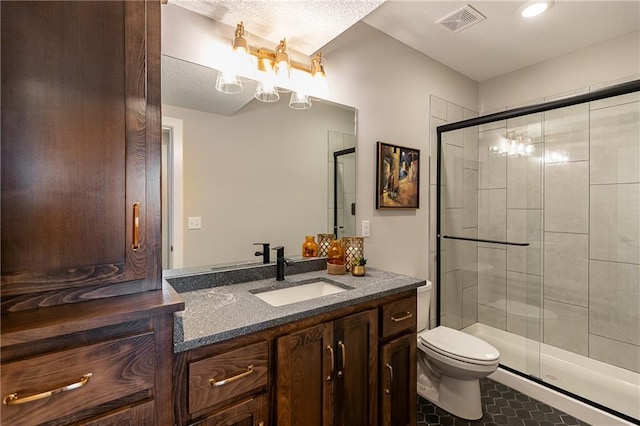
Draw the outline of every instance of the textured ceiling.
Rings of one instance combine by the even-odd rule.
[[[522,18],[517,12],[527,2],[520,0],[386,0],[270,0],[169,0],[171,3],[234,27],[243,20],[247,32],[277,44],[280,39],[286,37],[290,48],[310,56],[356,22],[360,20],[455,70],[479,82],[556,57],[561,56],[582,48],[640,30],[640,0],[557,0],[545,14],[533,19]],[[461,8],[468,3],[487,18],[454,34],[435,22]]]
[[[520,16],[519,10],[527,2],[518,0],[502,1],[472,0],[465,1],[399,0],[389,0],[364,18],[364,22],[457,71],[479,82],[556,57],[565,55],[576,50],[637,31],[640,26],[640,0],[620,1],[557,0],[547,12],[535,18],[525,19]],[[435,22],[466,5],[470,4],[487,19],[454,33]]]
[[[274,42],[274,47],[282,38],[286,38],[288,47],[309,56],[313,54],[326,44],[384,2],[384,0],[224,0],[170,0],[171,3],[205,16],[233,27],[242,21],[249,36],[254,35]]]

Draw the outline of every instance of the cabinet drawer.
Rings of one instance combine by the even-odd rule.
[[[219,405],[237,396],[266,387],[268,380],[268,363],[269,351],[268,342],[262,342],[190,363],[189,368],[189,387],[188,398],[189,412],[194,413],[215,405]]]
[[[415,329],[417,322],[416,299],[415,297],[411,297],[386,304],[387,305],[382,306],[381,329],[382,337],[385,338],[403,331],[408,330]]]
[[[3,364],[1,380],[3,404],[1,406],[1,423],[14,425],[25,424],[38,424],[57,419],[66,418],[86,418],[94,414],[91,409],[100,405],[104,407],[111,401],[132,403],[152,396],[155,376],[156,360],[153,332],[121,338],[8,363]]]

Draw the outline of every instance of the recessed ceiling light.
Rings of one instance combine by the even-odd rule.
[[[553,3],[552,1],[534,1],[526,3],[521,10],[521,15],[526,18],[534,17],[540,15],[551,7]]]

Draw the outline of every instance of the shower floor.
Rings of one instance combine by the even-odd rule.
[[[476,323],[462,330],[493,344],[500,352],[501,364],[541,379],[548,383],[636,419],[640,419],[640,375],[636,373],[544,344],[482,324]]]

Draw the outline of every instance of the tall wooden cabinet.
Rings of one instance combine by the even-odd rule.
[[[160,172],[160,5],[154,2],[134,1],[59,2],[53,1],[3,1],[1,34],[2,114],[2,167],[1,268],[2,312],[12,311],[161,288],[161,272],[157,257],[160,246],[159,232]]]
[[[179,297],[170,287],[163,288],[160,254],[160,1],[1,1],[1,13],[1,282],[1,385],[0,424],[173,424],[171,405],[172,313],[184,307]]]

